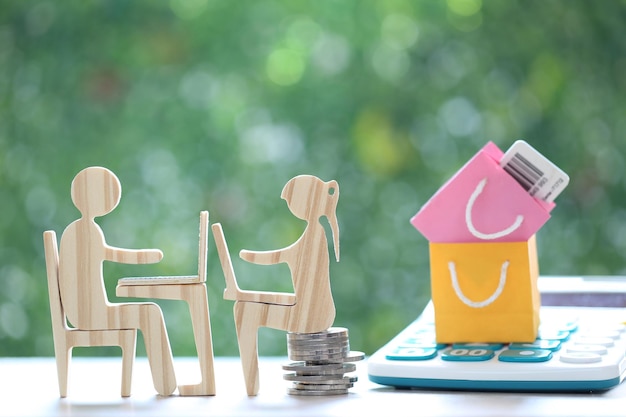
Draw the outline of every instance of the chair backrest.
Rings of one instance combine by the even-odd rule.
[[[200,214],[199,237],[198,269],[198,281],[205,282],[207,278],[207,268],[208,246],[208,235],[209,219],[209,215],[208,211],[201,211]]]
[[[59,284],[59,256],[56,235],[55,231],[45,231],[43,235],[46,266],[50,308],[53,332],[54,338],[58,337],[57,334],[61,329],[68,330],[68,327],[61,300]]]
[[[220,262],[222,269],[227,281],[236,282],[236,279],[234,270],[227,243],[220,223],[213,223],[212,229]]]

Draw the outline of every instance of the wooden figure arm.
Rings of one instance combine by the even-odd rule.
[[[289,306],[295,305],[297,300],[295,294],[282,292],[258,291],[238,290],[236,301],[240,301],[256,303]]]
[[[286,262],[284,255],[285,253],[285,249],[277,249],[279,250],[263,251],[259,251],[241,250],[239,254],[240,258],[248,262],[261,265],[270,265],[277,264],[282,262]]]
[[[132,264],[147,264],[160,262],[163,257],[162,251],[158,249],[142,249],[136,250],[119,248],[107,246],[105,252],[105,260],[119,263]]]

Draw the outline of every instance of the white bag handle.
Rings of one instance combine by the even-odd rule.
[[[498,286],[492,295],[483,301],[472,301],[464,295],[459,283],[454,262],[450,261],[448,264],[453,288],[458,298],[466,305],[473,308],[480,308],[488,306],[496,300],[501,294],[505,286],[508,267],[510,262],[507,260],[502,264]]]
[[[471,195],[468,201],[465,212],[465,218],[468,229],[472,235],[480,239],[487,240],[493,240],[508,235],[517,229],[522,223],[524,219],[524,215],[518,215],[513,223],[509,227],[498,232],[490,233],[483,233],[479,231],[474,227],[472,219],[472,211],[474,203],[483,190],[487,182],[487,178],[483,178],[479,183],[474,191]]]

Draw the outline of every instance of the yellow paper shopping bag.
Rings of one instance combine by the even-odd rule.
[[[458,243],[430,243],[431,290],[435,313],[436,339],[438,343],[489,342],[533,342],[538,335],[540,299],[537,283],[539,271],[534,234],[528,241],[518,242]]]

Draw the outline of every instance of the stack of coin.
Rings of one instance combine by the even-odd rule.
[[[356,370],[355,362],[364,359],[364,353],[350,350],[348,332],[346,328],[332,327],[325,331],[317,333],[287,333],[288,358],[294,362],[284,365],[283,369],[290,372],[284,375],[285,380],[292,381],[292,385],[288,390],[288,394],[313,396],[346,394],[357,380],[356,376],[344,375]]]

